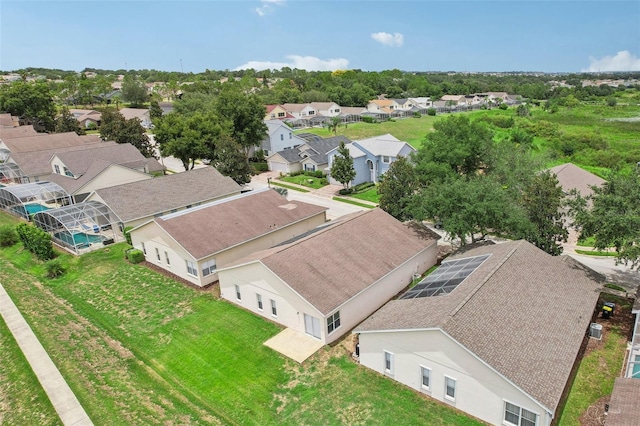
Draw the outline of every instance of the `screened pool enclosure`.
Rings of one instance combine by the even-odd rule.
[[[36,213],[45,210],[53,209],[73,203],[72,198],[63,188],[56,184],[51,182],[35,182],[37,183],[15,184],[0,187],[0,208],[12,214],[28,220]]]
[[[100,202],[90,201],[39,212],[35,214],[33,218],[34,225],[48,232],[55,243],[77,254],[88,252],[124,239],[118,233],[119,220],[110,208]]]

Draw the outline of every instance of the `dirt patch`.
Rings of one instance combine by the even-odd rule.
[[[580,416],[579,420],[580,426],[601,426],[605,424],[606,417],[605,414],[605,407],[609,402],[611,396],[606,396],[601,398],[593,404]]]
[[[629,340],[631,340],[633,331],[634,321],[634,317],[631,312],[631,308],[633,304],[632,300],[604,294],[598,304],[600,309],[604,301],[611,301],[617,304],[613,315],[609,318],[602,318],[600,310],[596,319],[596,323],[601,324],[603,336],[616,329]],[[588,342],[584,357],[593,351],[604,347],[605,343],[604,338],[600,340],[591,337]]]

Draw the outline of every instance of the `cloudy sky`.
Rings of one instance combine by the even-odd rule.
[[[358,69],[375,71],[394,68],[410,71],[532,71],[560,72],[640,70],[640,1],[543,1],[512,1],[348,0],[107,1],[18,1],[0,0],[0,70],[8,71],[30,66],[79,70],[87,67],[109,69],[153,69],[199,72],[206,70],[280,68],[285,66],[313,70]]]

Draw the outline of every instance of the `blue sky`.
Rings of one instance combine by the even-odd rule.
[[[564,72],[626,70],[640,70],[640,1],[520,1],[338,0],[132,1],[0,1],[0,69],[7,71],[29,66],[81,70],[86,67],[109,69],[154,69],[191,72],[245,68],[279,68],[285,65],[312,70],[357,69],[376,71],[396,68],[409,71],[526,71]]]

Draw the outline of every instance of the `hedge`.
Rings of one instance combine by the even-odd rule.
[[[0,228],[0,247],[7,247],[12,246],[18,242],[19,238],[14,226],[10,225],[2,225]]]
[[[132,249],[127,252],[127,257],[130,262],[134,264],[140,263],[141,262],[145,260],[145,258],[144,254],[141,250],[137,249]]]
[[[130,232],[129,231],[134,228],[132,226],[128,226],[123,229],[123,234],[126,240],[129,245],[132,245],[132,241],[131,239]]]
[[[16,231],[21,241],[26,249],[35,254],[38,259],[43,260],[48,260],[55,257],[51,240],[51,236],[46,232],[34,226],[24,223],[22,223],[16,226]]]

